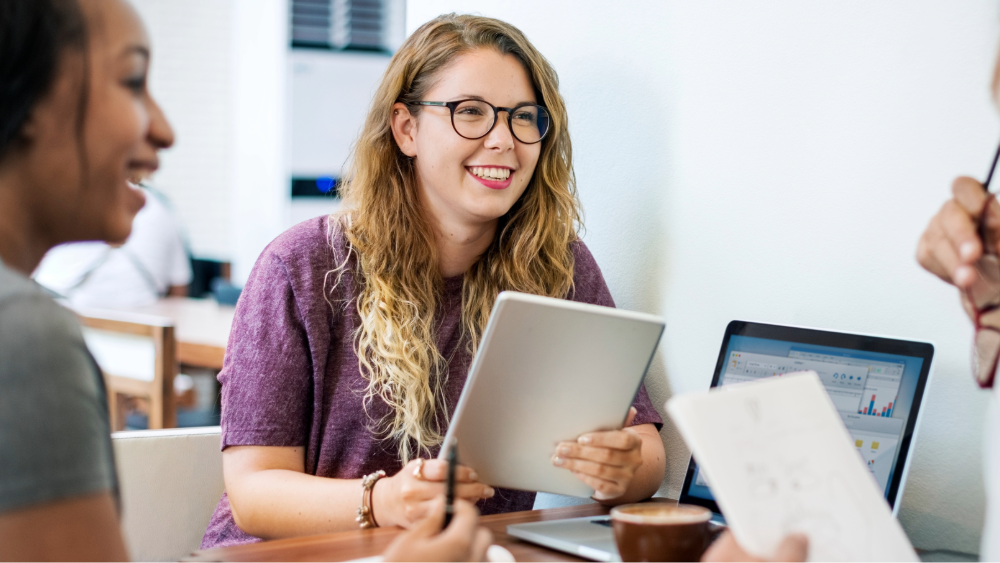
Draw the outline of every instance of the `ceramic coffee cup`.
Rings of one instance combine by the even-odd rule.
[[[614,507],[611,512],[612,524],[618,548],[623,561],[699,561],[709,544],[711,538],[709,524],[711,513],[708,509],[699,506],[662,503],[641,503]]]

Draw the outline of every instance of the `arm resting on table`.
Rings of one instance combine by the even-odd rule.
[[[123,561],[129,559],[121,533],[114,501],[110,493],[106,491],[31,506],[0,514],[0,561]]]
[[[304,467],[304,447],[230,446],[223,453],[223,465],[225,485],[235,522],[245,533],[265,539],[273,539],[356,529],[355,511],[361,500],[361,480],[331,479],[306,474]]]

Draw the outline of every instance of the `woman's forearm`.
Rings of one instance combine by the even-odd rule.
[[[235,488],[227,482],[227,489],[235,523],[246,533],[265,539],[272,539],[357,529],[356,510],[361,501],[361,480],[330,479],[284,469],[269,469],[242,476]]]

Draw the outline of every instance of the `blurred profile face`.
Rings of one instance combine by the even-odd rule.
[[[540,154],[541,143],[525,144],[514,138],[510,132],[507,112],[500,112],[495,127],[483,138],[472,140],[461,137],[452,126],[450,110],[446,107],[421,106],[416,119],[412,120],[405,105],[397,103],[394,125],[397,142],[404,153],[414,158],[418,187],[422,202],[434,215],[471,224],[491,222],[506,214],[523,193],[532,177]],[[482,48],[459,56],[439,72],[434,85],[424,97],[423,101],[453,101],[478,98],[498,107],[513,107],[523,103],[537,103],[531,80],[518,59],[489,48]],[[398,126],[401,121],[413,121],[412,128]]]
[[[123,242],[131,232],[132,219],[145,203],[143,193],[130,185],[129,180],[147,176],[158,168],[158,151],[173,144],[173,132],[147,88],[150,48],[149,40],[143,24],[131,6],[122,0],[78,0],[90,35],[87,54],[69,49],[61,55],[56,78],[51,91],[37,103],[24,127],[26,147],[18,157],[25,169],[23,176],[32,190],[33,206],[44,233],[55,243],[76,240],[102,240],[114,243]]]

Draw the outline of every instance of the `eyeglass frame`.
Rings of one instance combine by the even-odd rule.
[[[978,343],[980,331],[989,331],[1000,334],[1000,329],[981,323],[983,316],[1000,308],[1000,303],[987,304],[982,307],[978,307],[972,291],[974,285],[965,290],[965,295],[973,312],[974,333],[973,344],[974,378],[981,389],[989,389],[993,387],[997,369],[1000,364],[1000,348],[994,352],[992,362],[985,381],[980,380],[978,373],[978,351]],[[987,197],[979,214],[977,225],[977,233],[981,242],[983,255],[980,260],[990,256],[996,260],[1000,260],[995,247],[988,244],[986,234],[986,215],[991,203],[997,199],[997,194],[988,190],[1000,157],[1000,147],[998,147],[988,174],[983,184],[984,189],[987,193]]]
[[[508,128],[513,138],[526,145],[536,144],[542,141],[548,134],[551,129],[551,115],[546,107],[540,104],[534,103],[525,103],[519,104],[513,107],[498,107],[484,100],[475,98],[469,98],[450,102],[420,101],[412,102],[406,105],[416,105],[434,107],[448,107],[450,111],[451,123],[456,134],[465,139],[472,140],[477,140],[486,137],[497,125],[500,111],[504,111],[507,113]],[[483,103],[489,106],[493,109],[494,115],[493,122],[487,131],[482,136],[471,138],[461,134],[454,122],[455,109],[461,104],[466,102],[476,102]],[[550,125],[537,141],[529,142],[524,141],[517,137],[512,124],[513,114],[517,109],[530,106],[538,107],[544,110],[550,121]]]

